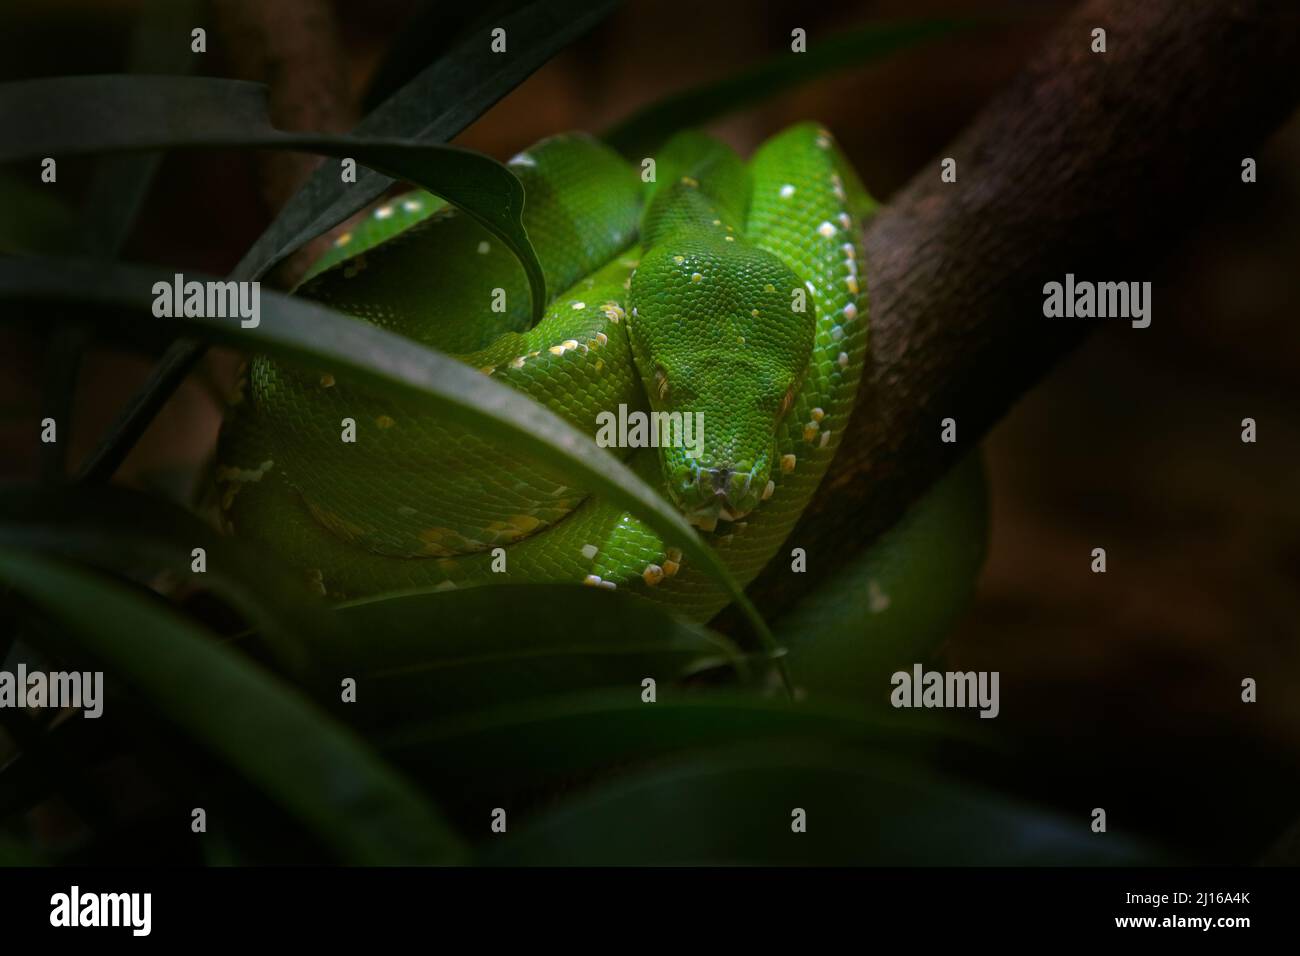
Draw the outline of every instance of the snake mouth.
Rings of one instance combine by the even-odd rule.
[[[737,521],[749,514],[757,504],[757,495],[752,493],[753,472],[741,473],[725,468],[700,468],[683,501],[680,501],[684,515],[691,524],[705,531],[714,531],[720,520]]]

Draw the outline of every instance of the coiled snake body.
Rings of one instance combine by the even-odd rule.
[[[543,141],[510,162],[526,191],[524,221],[553,297],[540,324],[528,328],[528,284],[517,260],[480,225],[425,193],[411,193],[379,208],[315,267],[299,293],[448,353],[533,397],[595,438],[601,413],[678,413],[703,423],[697,446],[613,450],[687,514],[743,586],[778,552],[832,460],[852,408],[868,342],[861,225],[875,206],[824,128],[801,123],[766,141],[746,165],[726,147],[698,133],[679,134],[657,154],[654,182],[592,138],[568,134]],[[715,583],[637,519],[572,485],[564,476],[430,414],[336,381],[328,369],[306,370],[258,356],[250,366],[242,401],[224,430],[218,460],[224,514],[236,533],[262,541],[305,572],[323,593],[342,598],[411,589],[445,589],[502,581],[555,581],[631,590],[698,619],[710,618],[728,599]],[[340,421],[356,421],[356,444],[340,441]]]

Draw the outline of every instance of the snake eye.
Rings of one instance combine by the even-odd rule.
[[[657,366],[655,373],[655,386],[658,396],[661,401],[665,400],[669,390],[669,386],[666,373],[662,366]]]

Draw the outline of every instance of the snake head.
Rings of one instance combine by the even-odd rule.
[[[682,441],[659,442],[661,469],[669,494],[688,519],[703,530],[712,530],[719,520],[737,520],[752,511],[763,497],[773,467],[776,431],[799,391],[810,360],[816,320],[810,300],[803,312],[792,309],[792,291],[803,283],[772,253],[707,232],[701,235],[680,234],[644,256],[632,281],[631,299],[636,311],[629,318],[630,343],[652,412],[675,424],[680,416]]]

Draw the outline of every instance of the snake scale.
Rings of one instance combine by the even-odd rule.
[[[537,400],[595,438],[601,412],[681,413],[703,424],[695,447],[610,448],[684,512],[744,586],[777,554],[829,466],[848,422],[866,353],[868,334],[861,227],[875,205],[825,128],[806,122],[774,135],[746,163],[728,147],[698,132],[679,133],[656,154],[653,178],[586,134],[565,134],[542,141],[508,163],[525,188],[524,224],[544,269],[549,298],[543,320],[530,328],[526,275],[510,251],[471,218],[426,192],[410,192],[375,209],[312,268],[297,293],[456,357]],[[235,533],[270,547],[329,597],[347,599],[408,590],[441,590],[502,581],[561,582],[626,589],[703,621],[728,602],[716,583],[636,518],[608,505],[554,470],[421,409],[353,387],[326,369],[301,368],[259,355],[250,362],[220,442],[217,475],[224,519]],[[355,442],[342,441],[342,420],[355,421]]]

